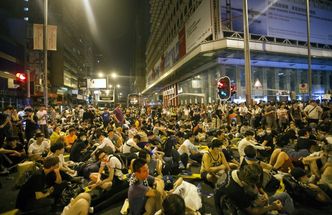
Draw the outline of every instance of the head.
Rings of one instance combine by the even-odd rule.
[[[59,135],[61,131],[61,127],[57,126],[55,126],[53,130],[54,130],[54,132],[58,133]]]
[[[17,136],[12,136],[7,139],[7,144],[14,148],[15,148],[19,139]]]
[[[148,150],[141,150],[139,153],[138,157],[142,159],[146,160],[146,161],[148,164],[151,160],[151,156]]]
[[[144,180],[148,177],[149,173],[149,169],[146,160],[139,158],[138,158],[134,160],[133,165],[133,171],[135,174],[136,178],[140,180]]]
[[[214,138],[209,145],[208,145],[211,150],[220,150],[220,149],[223,144],[224,143],[220,140],[216,138]]]
[[[254,132],[250,130],[247,130],[245,133],[245,138],[249,140],[253,139],[254,135]]]
[[[107,153],[102,149],[100,149],[96,151],[95,154],[96,159],[100,161],[107,161]]]
[[[245,157],[247,160],[256,161],[257,151],[252,145],[247,145],[249,146],[246,146],[244,150],[245,156]]]
[[[241,167],[238,173],[238,176],[241,181],[246,185],[256,185],[260,179],[262,171],[261,166],[260,168],[259,164],[253,163],[255,164],[247,165]]]
[[[44,139],[44,134],[40,132],[38,132],[37,134],[36,132],[35,138],[36,136],[36,140],[38,144],[42,144],[41,143]]]
[[[53,170],[58,168],[59,166],[59,158],[56,156],[48,156],[50,157],[46,157],[43,164],[44,169],[52,171]]]
[[[165,215],[184,215],[185,213],[185,204],[184,200],[180,195],[176,194],[169,194],[164,200],[162,204],[163,208],[163,211]]]
[[[76,129],[74,128],[70,128],[68,132],[69,132],[69,135],[75,135],[76,133]]]
[[[57,141],[57,142],[52,145],[51,145],[50,149],[52,153],[61,154],[65,153],[64,152],[64,146],[63,142],[59,141]]]

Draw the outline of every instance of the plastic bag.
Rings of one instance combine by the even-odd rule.
[[[191,210],[195,211],[199,210],[202,206],[202,202],[201,197],[196,186],[188,182],[184,181],[177,187],[176,187],[173,193],[176,194],[180,195],[184,199],[186,207],[191,209]]]

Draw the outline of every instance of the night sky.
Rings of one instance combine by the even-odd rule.
[[[94,37],[95,44],[97,49],[102,56],[101,61],[97,69],[109,71],[110,70],[114,70],[121,75],[129,75],[133,58],[134,46],[135,20],[140,17],[136,15],[140,14],[142,8],[142,4],[145,4],[146,9],[148,1],[130,0],[90,0],[91,5],[95,16],[98,31],[97,38]],[[142,32],[147,38],[147,32]],[[140,7],[136,6],[141,3]]]

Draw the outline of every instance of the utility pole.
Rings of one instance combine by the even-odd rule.
[[[48,0],[44,0],[44,35],[43,40],[44,44],[43,49],[44,47],[44,103],[47,109],[48,105],[48,67],[47,55],[48,43],[48,33],[47,29],[48,23]]]
[[[244,41],[244,47],[245,67],[245,87],[246,91],[245,96],[246,94],[246,99],[247,105],[250,105],[252,103],[251,86],[251,67],[250,56],[249,37],[249,33],[248,14],[248,4],[247,0],[243,0],[243,21]]]
[[[308,89],[309,99],[311,99],[312,95],[312,76],[311,59],[311,41],[310,24],[310,4],[309,0],[306,0],[306,6],[307,24],[307,46],[308,60],[307,58],[308,64]]]

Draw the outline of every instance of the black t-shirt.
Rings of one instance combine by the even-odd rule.
[[[228,162],[232,161],[234,159],[232,151],[227,149],[222,149],[222,151],[227,161]]]
[[[81,141],[78,141],[74,143],[71,149],[70,156],[70,160],[75,162],[79,162],[81,161],[82,151],[87,146],[86,143],[85,143]]]
[[[18,194],[16,202],[16,207],[20,209],[24,209],[27,205],[32,203],[32,202],[36,201],[36,197],[35,192],[44,192],[49,186],[48,180],[43,170],[37,170],[27,181],[21,188]]]
[[[314,141],[309,138],[305,138],[299,137],[297,141],[296,147],[295,148],[297,151],[303,149],[307,149],[309,151],[312,145],[314,145]]]

